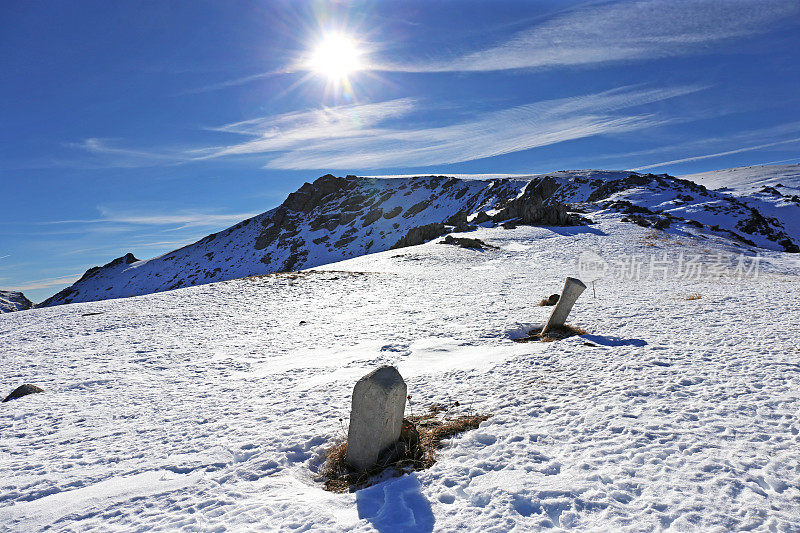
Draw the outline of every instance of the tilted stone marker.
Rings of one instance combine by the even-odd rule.
[[[381,452],[398,441],[401,431],[407,393],[407,386],[397,369],[392,366],[383,366],[362,377],[355,385],[352,397],[352,407],[348,434],[347,451],[347,462],[362,472],[375,465]]]
[[[577,299],[587,287],[585,284],[576,278],[567,277],[565,283],[562,293],[547,322],[541,333],[543,334],[552,329],[563,327],[568,316],[574,304]]]

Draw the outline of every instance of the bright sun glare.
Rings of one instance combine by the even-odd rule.
[[[348,35],[340,33],[328,33],[312,52],[308,65],[309,70],[325,76],[332,82],[345,81],[348,75],[361,69],[361,52],[358,48],[356,41]]]

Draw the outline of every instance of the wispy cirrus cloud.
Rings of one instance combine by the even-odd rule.
[[[509,39],[492,46],[455,57],[396,63],[375,61],[370,67],[376,70],[408,72],[490,71],[557,67],[670,57],[708,52],[715,45],[731,40],[761,33],[781,24],[796,24],[800,9],[800,3],[795,0],[647,0],[634,2],[593,3],[570,10],[514,35]]]
[[[81,274],[72,274],[68,275],[49,278],[40,279],[24,282],[21,284],[10,286],[8,290],[21,291],[25,291],[43,289],[59,286],[67,285],[75,282],[80,278]]]
[[[149,225],[156,226],[180,226],[175,229],[203,226],[216,226],[222,223],[234,223],[254,216],[258,213],[234,213],[226,214],[191,211],[181,211],[173,213],[143,213],[132,211],[117,211],[102,207],[98,207],[102,217],[85,219],[69,219],[41,222],[37,225],[99,224]]]
[[[371,132],[371,128],[390,119],[404,117],[418,108],[419,102],[412,98],[402,98],[374,103],[330,107],[257,118],[233,123],[210,129],[216,131],[246,135],[259,136],[258,140],[220,150],[210,155],[214,156],[272,151],[293,146],[298,142],[309,141],[335,137],[342,138],[367,135]]]
[[[661,162],[637,167],[632,169],[634,171],[644,170],[661,167],[697,161],[714,158],[722,157],[750,151],[755,151],[793,143],[800,143],[800,137],[793,138],[757,145],[744,147],[707,154],[698,155]]]
[[[660,116],[644,111],[632,112],[633,108],[699,91],[705,87],[693,85],[664,88],[623,87],[595,94],[550,100],[478,114],[471,119],[450,125],[433,127],[418,126],[407,120],[409,114],[419,110],[419,103],[411,99],[394,100],[372,104],[346,106],[261,118],[225,125],[216,130],[256,137],[250,140],[221,148],[204,158],[251,154],[277,154],[267,162],[266,167],[276,169],[359,169],[456,163],[495,156],[597,135],[627,132],[667,124],[681,119]],[[400,126],[388,126],[396,118],[403,118]]]
[[[191,161],[203,154],[203,149],[193,150],[142,150],[116,146],[113,139],[95,138],[86,138],[79,142],[68,143],[67,146],[95,156],[95,160],[88,162],[82,162],[82,166],[98,167],[135,168],[158,166],[167,166],[180,164]]]

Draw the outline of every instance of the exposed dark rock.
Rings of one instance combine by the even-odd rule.
[[[661,218],[656,221],[653,225],[654,229],[662,230],[666,229],[670,227],[671,221],[667,218]]]
[[[345,232],[337,241],[332,244],[336,248],[340,248],[349,244],[357,239],[359,235]]]
[[[383,215],[383,208],[376,208],[378,209],[373,209],[368,212],[363,218],[362,228],[375,222],[380,219]]]
[[[471,231],[477,228],[476,226],[469,224],[467,220],[467,213],[464,211],[460,211],[446,219],[444,223],[449,226],[454,226],[455,230],[459,232]]]
[[[409,218],[421,212],[427,208],[431,204],[430,200],[424,200],[408,208],[402,216],[405,218]]]
[[[382,216],[386,219],[391,219],[395,217],[401,213],[403,209],[401,206],[397,206]]]
[[[357,212],[352,212],[346,213],[344,212],[339,215],[339,225],[347,225],[354,221],[357,218],[358,214]]]
[[[6,402],[23,397],[24,396],[36,393],[41,393],[45,390],[35,385],[29,384],[25,384],[18,387],[9,394],[2,402]]]
[[[341,212],[348,212],[359,211],[366,206],[368,200],[368,196],[361,194],[352,194],[347,197],[340,205]]]
[[[287,272],[297,270],[297,267],[302,265],[307,258],[309,253],[307,249],[303,251],[290,253],[289,257],[285,260],[281,270]]]
[[[309,226],[312,231],[316,231],[320,229],[325,229],[330,232],[335,230],[335,229],[340,223],[340,213],[332,213],[330,214],[321,214],[314,218],[309,222]]]
[[[459,211],[448,218],[443,222],[447,225],[458,227],[465,226],[468,224],[467,219],[467,212]]]
[[[432,223],[425,225],[412,228],[391,247],[391,249],[396,249],[421,244],[443,235],[448,231],[443,223]]]
[[[628,178],[612,180],[605,182],[600,181],[601,184],[590,194],[587,200],[589,202],[595,202],[608,197],[615,193],[635,187],[649,184],[656,176],[649,174],[645,175],[631,174]]]
[[[651,215],[655,213],[648,208],[636,205],[626,200],[616,200],[618,201],[608,202],[603,205],[608,209],[613,209],[620,212],[628,214],[646,214]]]
[[[759,192],[772,195],[775,196],[785,196],[781,192],[776,189],[776,188],[768,186],[764,186]]]
[[[523,224],[532,225],[567,226],[581,223],[569,215],[565,205],[556,202],[546,203],[546,200],[552,196],[558,188],[558,184],[553,178],[545,177],[529,184],[522,195],[512,200],[502,209],[491,218],[495,223],[513,219]]]
[[[447,244],[469,249],[477,249],[481,250],[487,248],[497,249],[499,247],[487,244],[481,240],[476,238],[454,237],[448,234],[440,244]]]
[[[491,218],[485,211],[480,211],[477,215],[472,221],[476,224],[480,224],[488,222],[492,220],[492,216]]]
[[[787,237],[787,238],[782,240],[777,243],[784,247],[784,251],[791,253],[800,253],[800,246],[794,243],[791,239]]]
[[[269,219],[265,219],[262,223],[265,227],[256,239],[254,246],[257,251],[265,248],[273,243],[286,226],[290,226],[292,218],[288,213],[287,208],[282,205],[277,208]]]
[[[642,215],[633,214],[624,217],[620,220],[623,222],[631,222],[636,224],[642,227],[651,227],[651,221]]]
[[[344,178],[336,177],[328,173],[314,181],[313,184],[305,183],[295,192],[291,193],[283,203],[282,206],[293,211],[307,213],[319,204],[322,199],[331,194],[337,193],[355,188],[358,184],[359,180],[355,176]]]
[[[463,197],[468,191],[469,189],[466,187],[464,187],[458,191],[454,196],[455,199],[459,199]]]

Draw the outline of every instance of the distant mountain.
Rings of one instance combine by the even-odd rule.
[[[19,311],[29,309],[33,306],[32,302],[26,298],[22,292],[0,290],[0,313]]]
[[[172,252],[147,260],[139,260],[129,253],[102,266],[89,269],[78,282],[39,304],[45,306],[132,296],[260,274],[308,268],[390,248],[418,244],[452,231],[469,231],[475,224],[484,226],[525,224],[548,225],[567,225],[587,223],[595,211],[619,212],[621,221],[660,230],[715,233],[745,246],[799,252],[800,225],[794,222],[800,214],[800,200],[780,197],[786,208],[776,209],[757,192],[714,191],[695,182],[670,176],[614,171],[585,170],[556,172],[544,176],[474,180],[442,176],[390,178],[336,177],[328,174],[290,194],[280,206]]]

